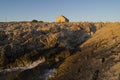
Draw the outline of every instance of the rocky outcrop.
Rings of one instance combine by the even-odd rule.
[[[91,38],[81,45],[79,47],[81,48],[81,52],[79,51],[75,52],[77,53],[73,55],[68,58],[59,66],[55,72],[50,78],[49,80],[119,80],[120,78],[120,56],[119,58],[120,52],[120,26],[119,28],[120,24],[118,23],[104,23],[105,27],[104,27],[96,32],[95,33]]]
[[[17,23],[0,23],[0,47],[0,70],[3,70],[3,72],[0,72],[1,75],[6,69],[13,69],[17,67],[25,67],[29,65],[32,65],[34,62],[42,60],[41,59],[42,56],[45,60],[44,64],[41,65],[41,64],[31,69],[24,70],[17,73],[17,74],[12,76],[12,75],[11,74],[12,72],[8,74],[6,71],[7,76],[11,76],[13,78],[9,80],[15,80],[13,79],[16,78],[16,75],[18,80],[20,79],[18,78],[25,78],[26,80],[31,79],[24,76],[28,73],[31,77],[35,77],[34,78],[30,80],[34,80],[42,73],[36,72],[40,70],[42,70],[44,73],[44,70],[48,69],[57,68],[64,60],[65,59],[74,54],[78,51],[82,51],[81,50],[79,46],[84,42],[89,39],[96,31],[96,23],[81,22],[79,23],[39,23],[21,22]],[[31,74],[34,70],[36,71],[35,74]],[[2,77],[1,79],[7,79],[7,77]],[[103,27],[98,25],[99,29]],[[93,33],[91,36],[91,32],[93,32]],[[103,22],[102,25],[104,24]]]
[[[69,22],[69,21],[65,16],[61,15],[62,16],[58,16],[56,19],[56,22]]]
[[[1,52],[0,57],[1,55],[0,61],[0,65],[1,69],[4,68],[16,67],[20,66],[24,66],[28,64],[31,64],[34,60],[32,62],[32,56],[36,56],[37,55],[41,56],[48,52],[46,52],[46,50],[50,51],[49,50],[54,48],[61,47],[69,50],[72,49],[72,50],[76,48],[76,47],[82,43],[90,37],[90,34],[89,34],[92,30],[93,29],[89,29],[89,32],[87,28],[91,28],[92,25],[90,26],[83,25],[82,27],[79,25],[83,24],[87,24],[85,23],[64,23],[66,24],[62,23],[58,24],[52,23],[31,23],[27,22],[29,23],[2,23],[0,27],[1,27],[0,38],[1,36],[0,41],[1,45],[0,46]],[[36,57],[33,58],[37,59]],[[88,25],[90,24],[88,23],[87,23]],[[35,54],[32,54],[33,53]]]

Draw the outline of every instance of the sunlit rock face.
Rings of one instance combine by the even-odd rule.
[[[91,23],[32,23],[28,22],[26,23],[1,23],[0,26],[1,31],[0,32],[1,37],[0,40],[0,69],[11,68],[16,67],[20,67],[25,66],[31,64],[35,61],[39,59],[40,59],[41,56],[50,55],[51,55],[52,51],[60,49],[68,49],[68,51],[72,49],[73,50],[79,45],[89,38],[90,36],[91,28],[90,30],[91,26],[81,25],[83,24],[87,24],[89,25]],[[56,53],[52,53],[55,55],[56,55]],[[58,52],[56,51],[58,54],[59,52],[58,50]],[[89,31],[87,30],[89,29]],[[48,54],[49,53],[51,54]]]
[[[69,22],[69,21],[65,16],[61,15],[56,18],[56,22]]]
[[[7,80],[9,77],[9,80],[13,80],[15,79],[20,80],[18,79],[27,80],[35,80],[39,79],[40,75],[42,75],[46,74],[46,70],[48,70],[49,73],[49,69],[51,70],[55,68],[58,68],[64,61],[66,59],[72,55],[76,54],[76,52],[81,52],[81,50],[79,46],[91,37],[93,35],[95,34],[97,29],[96,28],[95,24],[99,24],[100,23],[92,23],[86,22],[72,23],[74,22],[68,23],[42,23],[20,22],[16,22],[14,23],[0,23],[0,74],[3,76],[0,76],[0,79],[5,80]],[[101,27],[101,24],[99,28],[99,25],[98,25],[99,29],[103,27],[104,23],[103,22]],[[13,74],[12,76],[12,72],[14,72],[17,74]],[[29,77],[25,76],[27,75],[31,76]],[[44,62],[41,63],[42,59]],[[93,32],[93,34],[91,35],[91,32]],[[4,76],[7,75],[6,77]],[[36,64],[37,62],[37,66]]]
[[[77,52],[76,54],[72,55],[65,60],[56,70],[53,75],[55,77],[53,77],[48,80],[120,80],[120,23],[106,23],[104,24],[95,24],[99,30],[94,33],[89,39],[79,46],[81,48],[81,52]],[[101,25],[104,25],[103,28],[100,29]]]

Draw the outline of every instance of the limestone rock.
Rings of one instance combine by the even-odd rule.
[[[69,21],[65,16],[61,15],[62,16],[58,16],[56,19],[56,22],[69,22]]]
[[[0,80],[23,80],[42,80],[40,79],[39,79],[39,75],[43,74],[43,71],[40,70],[44,70],[47,68],[52,68],[59,67],[59,66],[64,60],[65,59],[69,57],[73,54],[75,54],[81,50],[79,47],[80,45],[91,37],[92,36],[88,34],[91,32],[94,32],[94,28],[96,28],[96,26],[92,25],[89,23],[79,22],[67,23],[69,20],[63,16],[60,16],[58,18],[58,22],[65,22],[65,23],[40,23],[42,22],[34,23],[27,22],[8,23],[4,23],[0,24],[0,71],[2,70],[14,68],[25,67],[28,65],[30,65],[35,62],[41,60],[40,57],[45,57],[46,62],[45,60],[44,66],[43,64],[41,64],[32,70],[31,69],[27,70],[28,71],[27,73],[23,71],[21,74],[21,77],[18,77],[21,79],[10,79],[8,75],[4,77],[2,71],[0,74]],[[8,73],[9,72],[5,72],[12,78],[16,77],[17,75],[12,75],[11,76],[12,72]],[[31,75],[27,77],[26,74]],[[31,79],[31,77],[33,77],[36,79]],[[19,72],[19,70],[15,71],[18,72]],[[38,68],[41,67],[42,69]],[[75,63],[75,62],[76,61],[72,62]],[[69,65],[68,68],[70,67]],[[36,73],[34,74],[31,73]],[[57,22],[57,18],[56,21]]]

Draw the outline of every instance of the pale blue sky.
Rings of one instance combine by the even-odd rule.
[[[74,22],[85,21],[120,21],[120,0],[0,0],[0,21],[30,21],[34,19],[41,20],[47,22],[54,22],[56,17],[59,15],[63,15],[67,17],[70,21]]]

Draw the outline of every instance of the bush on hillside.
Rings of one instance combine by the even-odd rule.
[[[38,20],[32,20],[32,22],[38,22]]]

